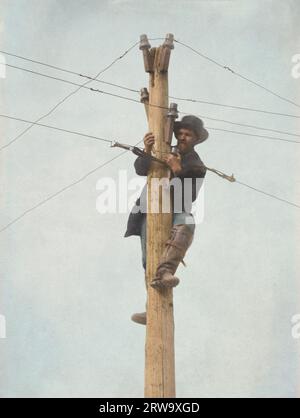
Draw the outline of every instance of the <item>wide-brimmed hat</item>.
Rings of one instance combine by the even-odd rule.
[[[204,127],[203,121],[199,118],[195,116],[191,115],[187,115],[182,118],[181,121],[174,122],[174,134],[177,139],[177,137],[178,133],[181,128],[190,129],[196,134],[197,138],[195,145],[203,142],[208,138],[209,134],[207,130]]]

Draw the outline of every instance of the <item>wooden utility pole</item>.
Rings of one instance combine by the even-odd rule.
[[[162,200],[170,198],[170,188],[161,188],[159,192],[151,184],[152,179],[170,178],[170,172],[168,168],[156,162],[152,162],[148,178],[148,202],[147,225],[147,265],[146,269],[147,291],[147,319],[145,353],[145,397],[152,397],[163,398],[176,396],[175,385],[174,331],[173,304],[173,293],[172,289],[155,290],[149,285],[155,274],[160,258],[170,234],[172,223],[172,212],[162,214]],[[149,91],[149,106],[146,95],[143,100],[147,113],[150,132],[154,133],[155,139],[153,156],[161,159],[165,152],[170,152],[170,132],[173,128],[174,116],[172,118],[172,108],[168,113],[168,69],[170,54],[173,47],[173,35],[168,34],[163,45],[156,48],[151,48],[146,35],[142,35],[140,48],[143,52],[145,69],[150,74]],[[154,207],[159,207],[158,213],[152,213]]]

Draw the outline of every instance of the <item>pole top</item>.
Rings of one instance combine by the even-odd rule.
[[[171,49],[174,49],[174,35],[170,33],[169,32],[166,36],[165,40],[163,44],[163,47],[167,47]]]
[[[141,50],[150,49],[151,47],[150,43],[149,42],[146,34],[142,34],[141,36],[140,34],[140,44],[139,49]]]

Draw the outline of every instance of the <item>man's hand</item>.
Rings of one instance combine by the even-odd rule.
[[[171,153],[166,155],[162,158],[170,168],[175,175],[179,173],[182,169],[181,164],[181,158],[180,154],[175,155]]]
[[[155,138],[151,131],[150,132],[146,134],[143,139],[145,148],[145,152],[148,154],[151,154],[152,148],[154,144],[155,140]]]

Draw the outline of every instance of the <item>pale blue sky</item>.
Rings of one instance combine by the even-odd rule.
[[[145,298],[139,239],[135,237],[123,239],[128,215],[101,215],[96,211],[97,181],[102,177],[118,178],[118,170],[127,169],[129,178],[134,177],[133,156],[128,153],[30,214],[1,234],[1,274],[0,313],[7,318],[7,339],[0,339],[0,396],[107,396],[124,397],[143,396],[144,342],[145,329],[129,321],[131,314],[144,308]],[[297,396],[297,359],[300,342],[291,338],[291,316],[300,312],[297,255],[299,243],[299,210],[208,174],[205,181],[205,221],[197,227],[194,242],[186,258],[187,268],[180,267],[181,284],[174,292],[176,331],[176,367],[177,395],[186,397],[223,396]],[[152,38],[163,37],[168,33],[242,74],[299,103],[299,80],[291,78],[291,57],[299,52],[299,1],[235,1],[53,0],[3,0],[0,6],[1,26],[1,49],[86,74],[94,75],[122,53],[145,33]],[[35,127],[1,154],[1,227],[43,199],[118,154],[107,144]],[[205,163],[235,176],[241,181],[299,204],[299,145],[214,131],[210,131],[210,139],[196,149]],[[169,80],[169,94],[299,115],[299,109],[249,84],[176,44],[171,58]],[[143,137],[147,127],[143,106],[130,102],[81,90],[44,121],[52,125],[133,144]],[[74,87],[7,68],[7,79],[0,79],[2,113],[32,120],[44,114]],[[209,121],[204,116],[219,118],[295,133],[300,132],[298,119],[287,118],[178,101],[179,110],[201,115],[207,126],[257,133],[250,129]],[[140,52],[136,47],[102,76],[103,80],[139,89],[149,84]],[[1,143],[5,144],[25,128],[25,124],[1,119]],[[7,62],[82,83],[81,79],[7,56]],[[120,94],[119,89],[95,84],[97,88]],[[135,94],[121,91],[124,95],[136,98]]]

